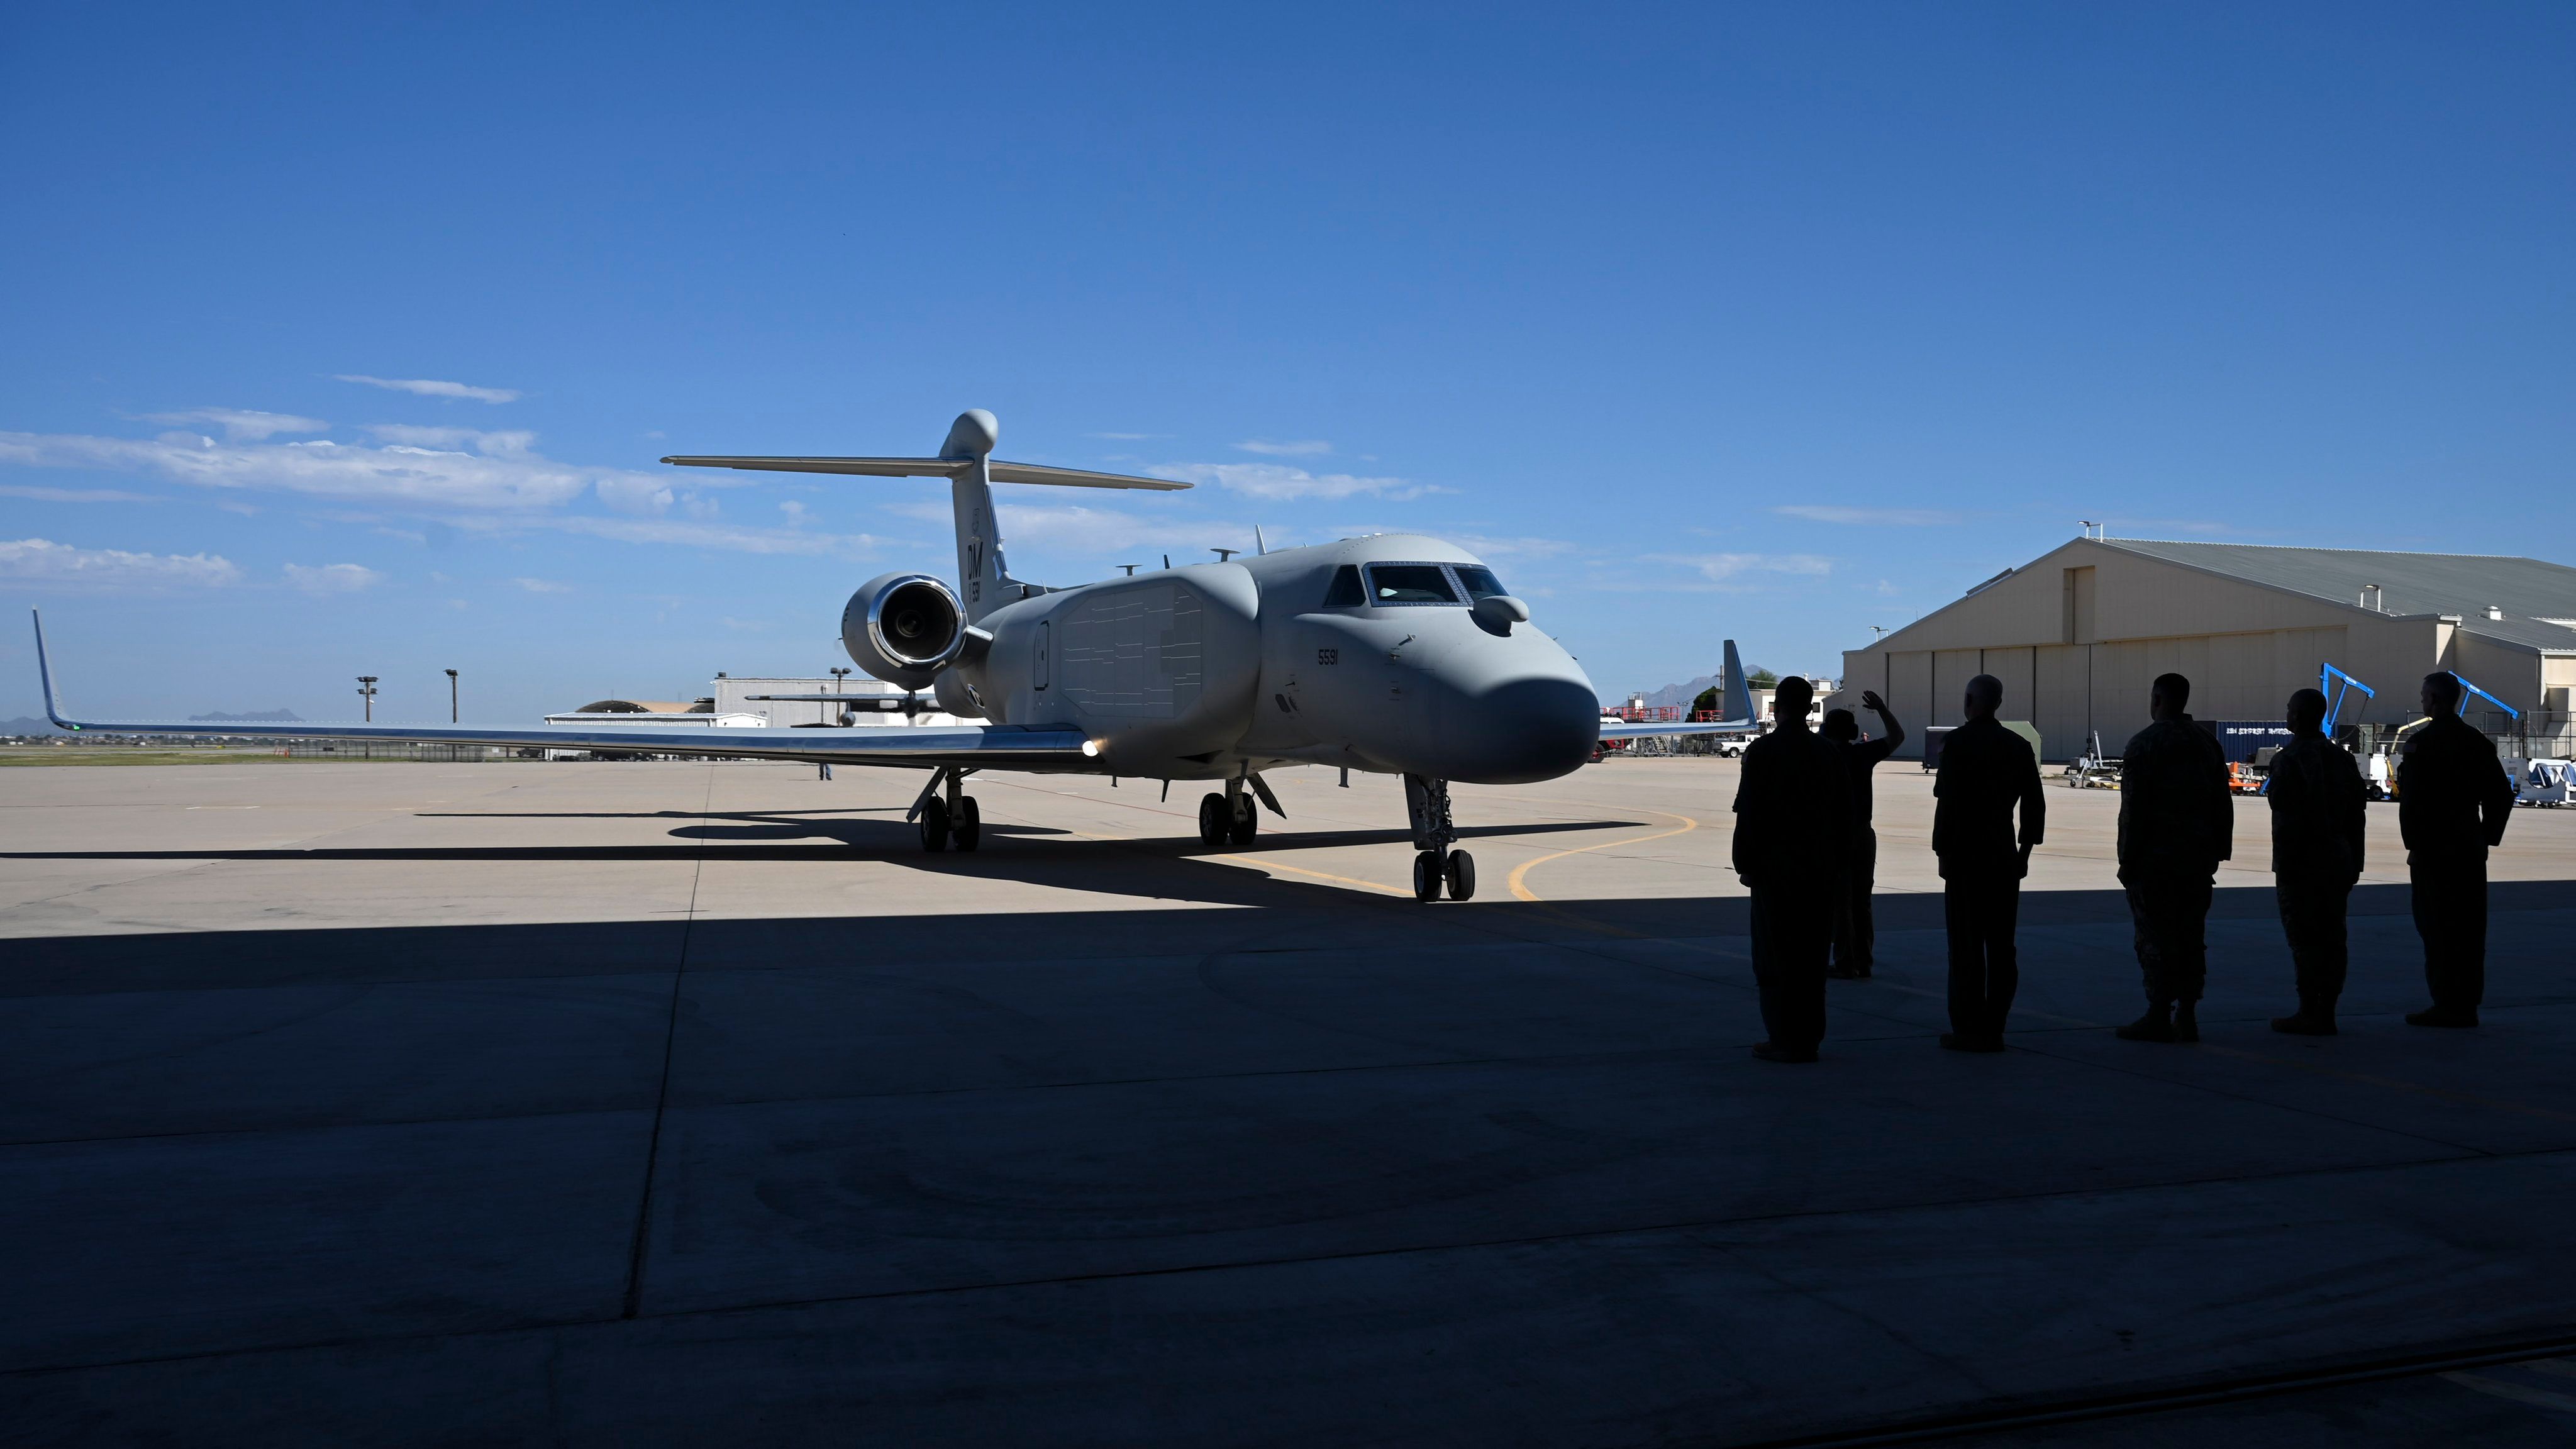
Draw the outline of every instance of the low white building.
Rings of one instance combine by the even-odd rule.
[[[845,714],[851,727],[959,724],[955,717],[937,710],[926,691],[920,695],[921,711],[910,717],[885,705],[903,700],[906,692],[894,685],[855,673],[845,678],[738,677],[718,674],[704,706],[715,713],[739,713],[757,716],[762,723],[778,727],[838,725]],[[769,695],[819,695],[846,696],[860,707],[848,709],[831,702],[762,698]]]

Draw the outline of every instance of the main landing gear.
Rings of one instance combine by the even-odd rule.
[[[1464,901],[1472,898],[1477,883],[1472,855],[1449,848],[1457,837],[1450,809],[1448,782],[1410,774],[1404,777],[1411,830],[1417,850],[1413,873],[1414,894],[1419,902],[1437,901],[1445,890],[1451,900]]]
[[[934,853],[946,850],[952,841],[959,851],[972,852],[980,847],[980,811],[976,798],[962,794],[962,780],[970,771],[944,767],[936,771],[907,817],[918,823],[922,849]]]
[[[1203,845],[1211,849],[1241,849],[1252,845],[1259,825],[1255,798],[1244,791],[1242,779],[1227,780],[1227,790],[1221,794],[1212,792],[1204,796],[1199,807],[1199,832]]]

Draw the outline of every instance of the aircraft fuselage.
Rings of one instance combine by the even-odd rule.
[[[1317,764],[1492,785],[1549,779],[1573,771],[1594,752],[1599,698],[1583,671],[1557,642],[1508,610],[1469,601],[1492,577],[1470,552],[1426,536],[1391,533],[1137,575],[1016,599],[981,618],[991,647],[955,666],[996,724],[1078,727],[1093,743],[1104,772],[1156,779],[1218,779],[1279,766]]]

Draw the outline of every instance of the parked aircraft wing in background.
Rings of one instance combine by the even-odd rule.
[[[736,728],[692,724],[620,725],[603,715],[601,725],[524,725],[504,727],[280,724],[271,722],[85,721],[68,717],[59,699],[38,614],[35,618],[36,644],[48,718],[62,730],[217,738],[244,737],[472,745],[585,751],[600,750],[703,757],[762,758],[919,768],[999,768],[1043,772],[1099,772],[1101,768],[1080,730],[1010,726],[800,728],[792,727]]]
[[[1699,735],[1752,733],[1754,727],[1749,720],[1636,723],[1621,723],[1605,718],[1600,729],[1599,738],[1605,741],[1614,740]]]
[[[1721,698],[1727,718],[1713,721],[1622,723],[1604,717],[1599,736],[1603,741],[1697,735],[1753,733],[1759,730],[1735,641],[1727,638],[1723,645],[1723,677]]]

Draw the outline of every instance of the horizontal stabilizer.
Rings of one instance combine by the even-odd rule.
[[[1697,735],[1757,733],[1754,720],[1746,718],[1728,721],[1707,721],[1624,724],[1606,719],[1602,721],[1598,737],[1603,741]]]
[[[879,476],[914,476],[956,478],[972,472],[975,459],[848,457],[736,456],[666,456],[659,461],[667,465],[761,471]],[[1174,491],[1192,488],[1188,482],[994,460],[987,463],[991,481],[1024,484]]]

